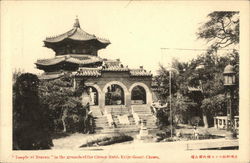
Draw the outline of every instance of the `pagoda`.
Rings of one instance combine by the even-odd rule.
[[[129,131],[140,130],[140,124],[138,123],[147,120],[147,128],[150,129],[156,128],[156,119],[151,112],[151,106],[153,97],[153,93],[151,89],[152,75],[150,71],[146,71],[142,66],[136,69],[132,69],[127,66],[124,66],[119,59],[110,59],[100,58],[98,55],[98,50],[105,48],[110,44],[109,40],[97,37],[88,33],[81,29],[78,18],[76,18],[72,29],[62,34],[52,37],[47,37],[44,41],[44,46],[51,49],[55,52],[55,57],[50,59],[37,60],[36,64],[37,68],[45,72],[40,77],[41,80],[52,80],[61,77],[66,72],[70,72],[74,80],[74,88],[78,88],[82,85],[84,85],[84,89],[82,93],[83,104],[85,104],[87,100],[85,99],[91,99],[89,104],[95,120],[96,131],[107,132],[120,132],[120,130]],[[112,126],[115,124],[116,127]]]
[[[54,72],[62,70],[65,71],[76,71],[80,67],[97,67],[102,65],[103,60],[98,55],[98,50],[105,48],[110,44],[110,41],[102,38],[97,37],[88,33],[81,29],[80,24],[78,18],[76,18],[72,29],[62,34],[55,36],[51,37],[47,37],[44,41],[44,46],[51,49],[55,52],[55,57],[51,59],[47,59],[37,60],[36,64],[37,68],[46,72]]]

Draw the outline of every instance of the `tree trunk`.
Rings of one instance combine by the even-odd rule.
[[[202,117],[203,117],[204,128],[208,128],[208,123],[206,114],[203,113]]]
[[[64,109],[63,112],[61,120],[62,120],[63,126],[63,132],[66,132],[66,125],[65,118],[66,120],[68,110],[66,109]]]

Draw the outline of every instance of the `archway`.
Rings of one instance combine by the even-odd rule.
[[[137,83],[133,83],[130,88],[129,91],[132,92],[133,92],[133,89],[138,86],[143,88],[144,89],[146,98],[145,97],[145,102],[142,103],[150,105],[152,104],[152,94],[150,90],[146,84],[139,82],[135,82]],[[132,101],[132,96],[131,99]],[[143,99],[142,97],[141,99]]]
[[[125,103],[125,96],[123,88],[120,85],[116,84],[110,84],[112,85],[108,86],[104,92],[105,92],[105,105],[124,105]]]
[[[101,90],[98,85],[94,84],[93,86],[93,84],[85,83],[86,88],[85,86],[83,93],[84,95],[85,93],[85,97],[86,95],[88,99],[89,97],[89,101],[91,102],[89,102],[91,106],[98,106],[100,103],[100,97],[102,96],[101,94]]]
[[[119,85],[122,89],[124,93],[124,105],[127,105],[127,100],[129,96],[130,98],[130,94],[127,88],[122,82],[116,81],[112,81],[108,83],[104,86],[103,90],[104,96],[107,91],[108,87],[110,87],[112,85]]]
[[[146,97],[146,90],[141,86],[138,85],[134,87],[133,88],[131,92],[131,104],[134,105],[146,104],[147,103],[146,100],[147,100]]]

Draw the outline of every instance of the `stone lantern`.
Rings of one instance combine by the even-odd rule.
[[[227,87],[231,87],[235,85],[235,74],[236,74],[234,70],[234,67],[233,66],[229,64],[229,65],[226,66],[223,73],[224,77],[224,86]]]
[[[224,79],[224,85],[226,90],[227,108],[227,130],[230,131],[228,138],[233,138],[233,114],[232,110],[233,96],[234,86],[236,85],[235,82],[235,74],[234,67],[230,64],[226,66],[223,73]]]

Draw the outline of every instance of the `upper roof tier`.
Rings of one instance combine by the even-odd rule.
[[[72,29],[62,34],[50,37],[47,37],[44,41],[45,47],[47,47],[53,49],[56,53],[56,55],[64,55],[68,53],[73,53],[77,54],[86,53],[97,55],[97,51],[103,48],[106,48],[110,43],[110,41],[106,39],[100,38],[90,34],[81,29],[80,24],[78,18],[76,18]]]

